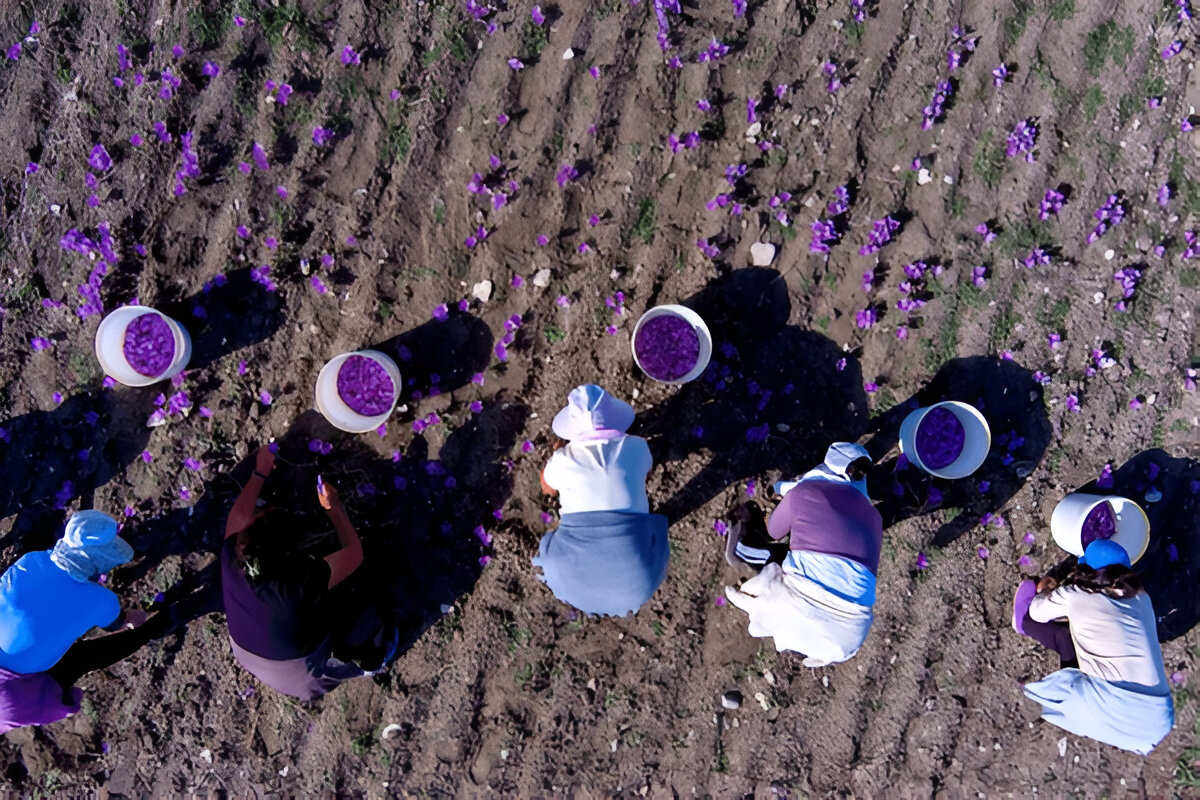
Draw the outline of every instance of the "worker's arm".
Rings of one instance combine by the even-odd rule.
[[[273,469],[275,460],[274,455],[265,444],[257,453],[255,470],[235,501],[228,518],[225,533],[225,538],[246,530],[255,521],[256,504],[267,477]]]
[[[348,516],[336,490],[325,482],[318,491],[319,502],[329,513],[341,546],[339,550],[324,558],[329,565],[330,573],[328,588],[333,588],[354,573],[363,562],[363,553],[361,541]]]
[[[543,494],[550,496],[556,496],[558,492],[547,480],[547,472],[550,471],[553,480],[553,471],[551,467],[554,462],[555,455],[567,442],[561,439],[556,441],[553,450],[555,454],[552,454],[551,458],[540,472],[539,477],[540,484]]]
[[[772,512],[767,521],[767,530],[770,537],[775,541],[790,536],[793,517],[792,501],[794,500],[794,489],[788,492]]]
[[[1069,602],[1068,593],[1071,587],[1060,587],[1048,592],[1038,593],[1032,600],[1028,610],[1030,618],[1037,622],[1045,623],[1068,618]]]

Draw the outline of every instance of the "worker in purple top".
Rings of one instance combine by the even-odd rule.
[[[841,442],[830,446],[824,462],[797,480],[777,485],[784,497],[766,522],[765,531],[755,529],[750,519],[743,517],[730,532],[725,558],[732,564],[744,563],[763,567],[762,571],[739,588],[725,587],[729,601],[750,614],[750,635],[774,638],[777,649],[805,653],[805,666],[816,667],[847,660],[858,651],[870,630],[882,540],[882,518],[866,494],[865,473],[871,462],[866,450],[857,444]]]
[[[385,624],[375,608],[346,607],[344,594],[336,590],[363,565],[362,543],[334,487],[322,482],[318,489],[318,501],[329,514],[341,548],[321,559],[299,552],[287,542],[288,532],[278,530],[270,514],[256,508],[257,499],[274,466],[275,457],[266,446],[257,452],[255,470],[231,509],[221,552],[221,569],[224,601],[233,653],[241,665],[265,684],[285,694],[308,700],[322,696],[345,679],[372,674],[388,664],[395,653],[398,637],[395,627]],[[354,653],[355,661],[343,661],[333,654]]]

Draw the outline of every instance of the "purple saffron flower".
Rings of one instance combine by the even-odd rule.
[[[982,560],[987,560],[990,555],[990,549],[982,545],[977,548],[977,556]]]
[[[433,310],[432,315],[435,320],[442,321],[446,321],[448,318],[448,307],[446,303],[442,303]]]
[[[282,185],[278,185],[275,190],[277,195],[282,199],[287,199],[289,193],[286,187]]]
[[[892,236],[900,229],[900,223],[889,216],[885,216],[884,218],[873,223],[872,231],[868,236],[868,242],[860,248],[859,254],[864,256],[876,253],[891,240]]]
[[[207,77],[214,78],[220,74],[220,67],[216,63],[209,61],[205,61],[202,67],[202,74]]]
[[[1006,82],[1009,74],[1009,70],[1005,64],[1002,63],[992,71],[993,81],[995,88],[1002,88]]]
[[[1032,120],[1019,120],[1007,138],[1006,155],[1010,158],[1023,154],[1025,161],[1031,163],[1035,160],[1033,152],[1038,134],[1038,129]]]
[[[1074,413],[1080,413],[1081,411],[1079,401],[1076,395],[1072,393],[1067,396],[1065,400],[1065,407],[1070,411]]]
[[[868,329],[876,324],[878,317],[876,309],[872,307],[867,308],[856,312],[855,318],[857,327],[861,329]]]
[[[346,66],[353,65],[357,65],[361,64],[361,57],[359,53],[353,49],[350,45],[346,45],[342,50],[340,56],[341,63]]]
[[[1175,40],[1166,48],[1161,51],[1162,60],[1166,61],[1169,60],[1173,57],[1181,52],[1183,44],[1180,40]]]
[[[273,401],[271,394],[266,390],[264,389],[260,391],[259,399],[263,406],[267,406],[271,405]]]
[[[9,47],[6,53],[8,59],[14,61],[19,60],[22,52],[22,46],[20,42],[17,42]]]
[[[916,570],[922,571],[928,568],[930,563],[926,555],[923,551],[919,551],[916,560]]]
[[[519,59],[514,57],[507,60],[507,64],[511,69],[515,71],[519,71],[525,67],[524,63]]]
[[[1047,189],[1044,196],[1039,205],[1039,219],[1046,220],[1052,215],[1057,215],[1062,209],[1065,199],[1063,194],[1053,189]]]
[[[42,337],[35,337],[31,339],[31,348],[35,351],[41,351],[49,348],[53,345],[51,341]]]
[[[923,108],[922,129],[929,129],[944,116],[944,105],[953,93],[953,86],[948,80],[937,83],[930,104]]]
[[[1169,184],[1164,183],[1158,190],[1156,199],[1157,203],[1160,207],[1166,207],[1168,204],[1172,196],[1172,191]]]
[[[184,467],[190,470],[197,471],[202,470],[202,466],[201,462],[194,458],[189,457],[184,460]]]
[[[531,9],[531,18],[534,24],[538,26],[544,25],[545,17],[540,7],[536,5]]]
[[[324,145],[334,138],[335,132],[331,129],[320,127],[314,127],[312,134],[312,139],[315,145],[320,146]]]
[[[569,164],[563,164],[558,169],[556,175],[556,181],[561,188],[565,187],[568,182],[575,180],[578,176],[578,172],[576,168]]]
[[[263,147],[257,142],[253,142],[252,147],[252,157],[255,164],[260,170],[267,171],[271,168]]]
[[[972,271],[972,283],[977,287],[981,288],[985,285],[986,281],[987,268],[984,266],[975,266]]]
[[[98,171],[105,171],[109,169],[114,165],[109,154],[102,144],[95,144],[89,155],[88,162],[91,167]]]
[[[499,127],[504,127],[509,121],[509,116],[501,112],[496,118],[497,123]]]

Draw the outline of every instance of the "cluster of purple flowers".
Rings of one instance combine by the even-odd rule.
[[[826,87],[828,92],[832,94],[836,93],[843,85],[837,74],[840,66],[834,61],[830,60],[822,63],[822,73],[828,79]]]
[[[361,56],[350,44],[343,47],[340,56],[340,60],[342,64],[348,66],[361,64]]]
[[[682,13],[679,0],[654,0],[653,5],[657,23],[657,41],[660,48],[664,53],[671,49],[670,32],[670,23],[667,16],[668,12],[678,15]]]
[[[109,223],[103,222],[97,226],[99,241],[93,240],[76,229],[70,229],[60,240],[60,247],[96,259],[87,281],[78,287],[78,292],[84,301],[76,310],[77,315],[82,318],[101,313],[103,309],[100,293],[100,285],[110,266],[118,263],[119,257],[115,249]]]
[[[1130,266],[1117,271],[1112,278],[1121,284],[1123,295],[1122,299],[1116,303],[1114,307],[1116,311],[1124,313],[1129,310],[1127,301],[1132,299],[1135,293],[1137,285],[1141,278],[1142,272],[1134,267]]]
[[[996,239],[997,234],[991,227],[988,222],[982,222],[977,225],[975,229],[976,233],[983,237],[984,244],[988,244]]]
[[[319,146],[323,146],[334,138],[335,132],[331,129],[320,127],[313,127],[312,138],[314,145]]]
[[[698,55],[697,62],[704,63],[718,60],[729,52],[729,47],[715,38],[712,38],[707,48]]]
[[[860,23],[864,22],[867,14],[866,5],[866,0],[850,0],[850,6],[853,22]]]
[[[1040,220],[1047,220],[1052,215],[1057,215],[1061,210],[1065,201],[1065,196],[1056,190],[1052,189],[1047,189],[1042,200],[1040,202],[1038,216]]]
[[[899,284],[898,288],[903,297],[895,304],[898,310],[908,313],[915,311],[926,305],[927,300],[921,299],[918,295],[924,292],[927,278],[931,275],[936,277],[944,271],[944,267],[940,264],[935,263],[931,265],[921,260],[904,265],[903,271],[907,279]]]
[[[1040,265],[1049,265],[1051,262],[1051,256],[1042,248],[1038,247],[1033,249],[1027,257],[1022,260],[1023,267],[1030,269]]]
[[[970,36],[964,36],[961,28],[955,25],[951,32],[954,40],[947,51],[947,62],[949,71],[953,71],[964,64],[975,49],[978,37]]]
[[[1002,88],[1007,81],[1009,74],[1009,70],[1006,64],[1002,63],[992,71],[993,81],[995,88]]]
[[[1156,200],[1157,204],[1161,207],[1166,207],[1172,197],[1172,190],[1170,184],[1164,183],[1159,189],[1157,193]]]
[[[1180,40],[1176,40],[1161,51],[1161,57],[1165,62],[1181,52],[1183,44]]]
[[[866,308],[856,312],[855,321],[858,328],[863,329],[867,329],[875,325],[878,319],[878,312],[874,307],[870,306]]]
[[[267,292],[273,292],[277,290],[277,285],[270,279],[270,266],[265,264],[251,269],[249,274],[252,281],[262,286]]]
[[[1089,245],[1096,241],[1112,227],[1120,223],[1123,219],[1126,212],[1122,198],[1117,194],[1111,194],[1106,199],[1105,203],[1093,213],[1098,222],[1093,231],[1088,234],[1086,241]]]
[[[180,196],[185,193],[186,189],[183,182],[184,178],[194,179],[200,177],[201,173],[199,157],[193,146],[194,133],[189,131],[182,134],[180,138],[181,144],[181,169],[176,172],[176,182],[174,188],[175,195]]]
[[[1192,10],[1190,4],[1190,0],[1176,0],[1177,12],[1177,18],[1179,22],[1191,21],[1192,17]]]
[[[707,238],[701,238],[696,241],[696,245],[705,256],[709,258],[717,258],[720,254],[720,249]]]
[[[1189,230],[1184,232],[1184,237],[1186,246],[1181,258],[1190,259],[1200,256],[1200,238],[1195,231]]]
[[[572,164],[562,164],[558,169],[556,173],[556,181],[560,188],[565,188],[566,184],[574,180],[578,177],[578,171]]]
[[[474,194],[488,195],[491,199],[492,210],[498,210],[506,205],[510,199],[516,195],[520,189],[520,184],[504,166],[500,158],[493,153],[489,158],[489,171],[487,175],[477,172],[473,173],[467,184],[468,191]],[[565,185],[565,180],[560,182],[560,186]]]
[[[520,314],[514,314],[504,322],[505,334],[494,347],[494,353],[499,361],[504,362],[508,360],[508,353],[507,349],[515,340],[516,334],[523,322]]]
[[[930,129],[934,123],[940,120],[944,113],[944,106],[953,93],[953,85],[948,81],[940,81],[936,87],[930,104],[924,107],[923,114],[922,129]]]
[[[693,149],[698,146],[700,140],[700,136],[698,132],[694,131],[685,134],[682,140],[674,134],[668,134],[668,145],[673,153],[677,153],[682,149]]]
[[[281,105],[286,106],[291,95],[294,91],[290,84],[283,82],[277,82],[271,79],[267,79],[264,84],[264,88],[269,96],[274,92],[274,101]]]
[[[1006,155],[1010,158],[1023,155],[1026,162],[1032,163],[1034,159],[1034,149],[1038,134],[1038,128],[1032,120],[1023,119],[1018,122],[1007,138]]]
[[[474,232],[466,237],[463,244],[469,249],[473,248],[478,244],[482,243],[490,233],[485,226],[479,225]]]
[[[822,220],[818,219],[811,224],[812,238],[810,245],[810,253],[830,253],[832,244],[837,244],[840,238],[836,224],[831,220]]]
[[[870,255],[876,253],[891,240],[893,234],[899,231],[901,223],[886,215],[883,219],[877,220],[873,223],[872,231],[868,235],[868,242],[859,249],[859,255]]]
[[[973,268],[971,280],[975,286],[981,288],[986,285],[987,269],[985,266],[980,265]]]

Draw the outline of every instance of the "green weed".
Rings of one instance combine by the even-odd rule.
[[[375,742],[375,736],[374,731],[365,731],[351,738],[351,751],[356,756],[361,757],[371,750]]]
[[[435,223],[439,225],[444,225],[447,219],[445,202],[439,198],[435,198],[432,209],[432,217]]]
[[[1005,154],[1002,145],[997,141],[995,131],[989,128],[982,133],[977,142],[972,164],[974,175],[980,179],[987,187],[992,188],[998,185],[1004,169]]]
[[[548,344],[553,345],[564,341],[567,337],[567,333],[559,327],[552,325],[548,325],[543,328],[543,335]]]
[[[1024,34],[1028,21],[1033,12],[1033,4],[1028,0],[1017,0],[1012,15],[1004,19],[1001,25],[1004,42],[1009,47],[1014,47]]]
[[[1051,0],[1047,10],[1048,19],[1057,23],[1063,22],[1071,18],[1074,14],[1076,10],[1075,0]]]
[[[1085,117],[1088,121],[1095,121],[1099,110],[1106,104],[1106,97],[1104,91],[1098,86],[1092,85],[1087,88],[1084,95],[1082,104]]]
[[[515,670],[513,674],[515,683],[521,688],[524,689],[529,680],[533,677],[534,669],[532,664],[527,662],[524,666]]]
[[[1113,19],[1107,19],[1086,35],[1082,52],[1084,64],[1089,73],[1095,76],[1102,72],[1107,62],[1111,61],[1114,65],[1123,66],[1132,54],[1134,45],[1134,28],[1130,25],[1121,29]]]
[[[548,42],[546,26],[537,24],[531,19],[527,19],[521,31],[521,59],[532,62],[536,61],[540,57]]]
[[[629,241],[640,241],[647,245],[653,242],[656,229],[656,204],[654,198],[645,198],[639,204],[637,216],[627,235]]]

